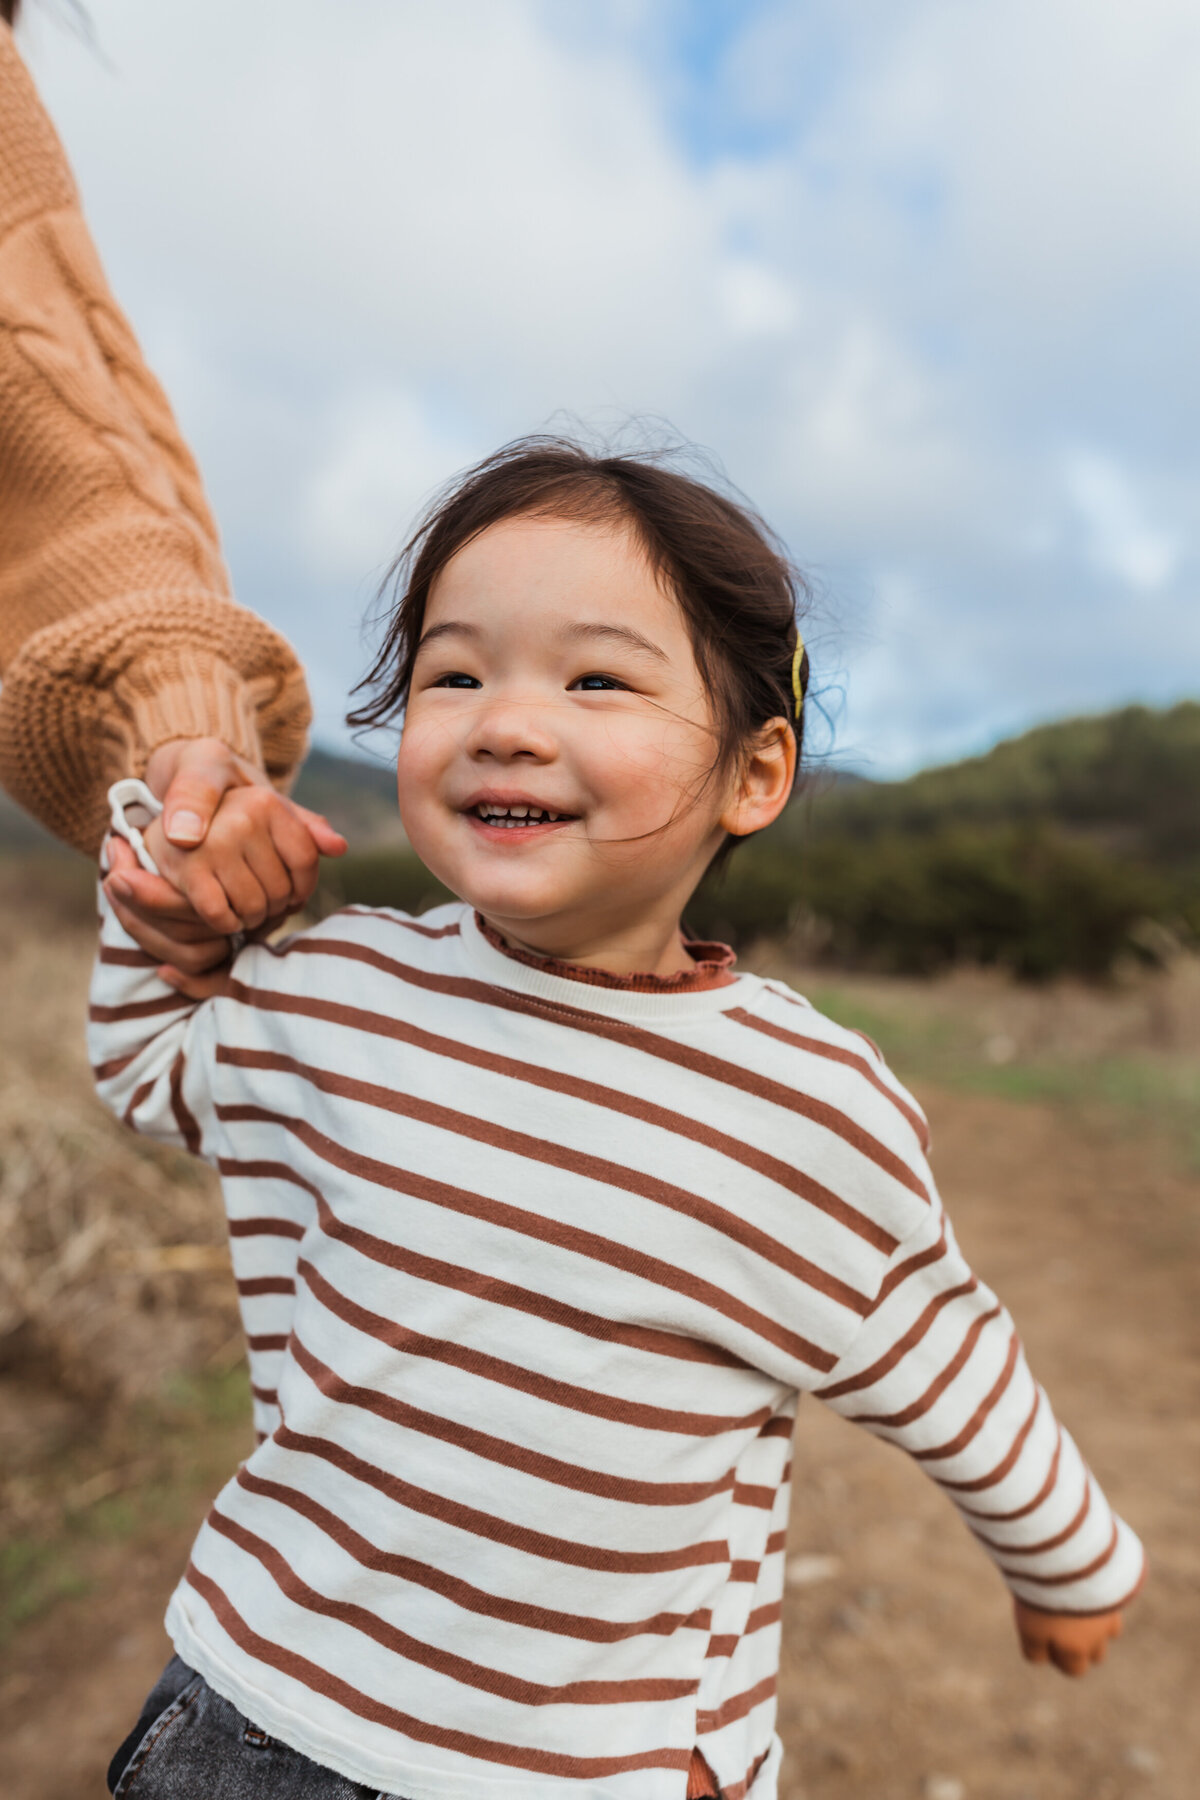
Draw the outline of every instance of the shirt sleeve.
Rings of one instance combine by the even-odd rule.
[[[116,919],[101,886],[99,893],[101,930],[89,1001],[88,1048],[96,1088],[102,1100],[123,1122],[141,1134],[189,1152],[215,1164],[219,1155],[220,1134],[210,1079],[214,1065],[216,1002],[193,1002],[157,978],[157,961],[141,950]]]
[[[63,839],[93,854],[104,832],[104,792],[114,779],[141,772],[155,745],[176,737],[218,736],[284,785],[303,757],[310,710],[303,674],[290,647],[270,626],[233,600],[216,530],[197,468],[166,399],[110,289],[85,222],[66,156],[6,25],[0,22],[0,678],[0,780],[11,795]]]
[[[904,1449],[950,1498],[1016,1597],[1044,1611],[1085,1614],[1121,1607],[1135,1595],[1144,1577],[1144,1554],[1137,1536],[1115,1513],[1029,1368],[1012,1320],[997,1298],[970,1270],[936,1195],[928,1213],[892,1257],[872,1310],[818,1394],[839,1414]]]

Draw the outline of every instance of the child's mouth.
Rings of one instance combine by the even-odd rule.
[[[490,827],[516,831],[527,831],[533,828],[572,821],[577,815],[559,812],[536,806],[516,803],[506,806],[484,802],[470,808],[468,816]]]

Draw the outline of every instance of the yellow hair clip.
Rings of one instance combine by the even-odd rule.
[[[803,638],[797,630],[796,645],[792,661],[792,686],[795,702],[795,718],[799,722],[804,704],[804,691],[801,678],[802,666],[806,651]]]

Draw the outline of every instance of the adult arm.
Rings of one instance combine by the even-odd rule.
[[[154,750],[179,740],[220,739],[244,765],[282,788],[302,758],[311,709],[302,672],[287,643],[257,616],[234,603],[201,481],[166,400],[108,286],[87,229],[65,154],[6,25],[0,23],[0,680],[0,780],[12,796],[67,842],[93,854],[104,832],[106,788],[121,775],[143,773]]]

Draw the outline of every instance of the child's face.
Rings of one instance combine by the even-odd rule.
[[[670,930],[723,836],[738,781],[711,775],[718,747],[713,720],[682,612],[660,586],[632,535],[624,530],[550,518],[521,517],[491,526],[456,554],[433,586],[417,655],[397,768],[400,814],[415,850],[449,888],[519,940],[565,955],[596,936],[657,923]]]

